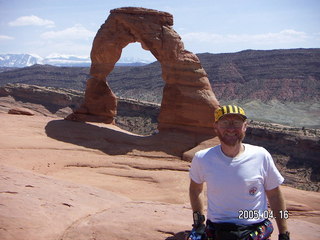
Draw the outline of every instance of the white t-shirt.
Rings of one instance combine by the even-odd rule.
[[[267,206],[267,200],[265,190],[271,190],[283,183],[284,179],[278,171],[270,154],[267,150],[262,147],[255,146],[248,144],[244,144],[245,148],[244,152],[240,156],[233,158],[227,157],[222,151],[220,145],[208,149],[202,150],[196,153],[192,161],[190,172],[190,178],[195,182],[199,184],[206,182],[207,186],[207,195],[208,201],[207,218],[213,222],[230,222],[240,224],[251,224],[260,222],[269,216],[269,212]]]

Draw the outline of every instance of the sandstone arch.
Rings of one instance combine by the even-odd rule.
[[[106,78],[113,69],[121,55],[122,49],[130,43],[137,42],[141,43],[142,48],[150,51],[161,64],[162,70],[162,77],[165,82],[165,86],[163,92],[160,114],[158,118],[158,128],[160,132],[167,129],[180,129],[200,133],[207,133],[212,132],[213,117],[213,113],[215,109],[219,104],[213,92],[205,71],[202,67],[198,58],[196,55],[184,49],[184,45],[180,36],[176,33],[172,27],[173,23],[173,16],[168,13],[149,9],[128,7],[111,10],[108,18],[99,30],[94,40],[91,55],[92,63],[90,73],[92,77],[88,80],[85,95],[85,99],[83,105],[67,118],[82,121],[93,121],[98,122],[113,123],[116,114],[117,104],[116,97],[106,82]]]

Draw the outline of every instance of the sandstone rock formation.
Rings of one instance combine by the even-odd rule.
[[[102,122],[109,123],[113,123],[116,114],[117,104],[116,97],[106,82],[106,78],[113,69],[121,55],[122,49],[130,43],[136,42],[140,42],[143,49],[148,50],[152,53],[161,64],[162,70],[162,77],[165,82],[160,113],[158,119],[158,129],[161,131],[167,129],[180,129],[200,133],[213,133],[212,128],[212,119],[214,110],[219,104],[213,92],[205,71],[202,67],[198,58],[196,55],[184,49],[184,46],[180,36],[176,33],[172,27],[173,23],[173,16],[168,13],[149,9],[128,7],[111,10],[109,17],[99,30],[94,40],[91,55],[92,63],[90,73],[92,77],[87,82],[84,104],[72,114],[66,118],[70,120]]]
[[[12,108],[10,109],[9,109],[8,113],[11,114],[21,115],[25,115],[32,116],[36,114],[31,110],[26,108]]]

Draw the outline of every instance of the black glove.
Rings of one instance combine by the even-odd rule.
[[[193,218],[194,224],[192,225],[194,229],[195,229],[197,233],[201,235],[204,234],[205,230],[205,223],[204,225],[205,220],[205,216],[203,215],[199,212],[194,212],[193,214]]]
[[[281,240],[290,240],[290,233],[288,232],[280,234],[279,235],[278,239]]]

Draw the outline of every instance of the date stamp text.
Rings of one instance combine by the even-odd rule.
[[[282,211],[282,210],[277,213],[279,214],[276,214],[272,211],[268,210],[262,211],[264,212],[260,212],[257,210],[240,210],[239,209],[238,214],[239,212],[238,219],[247,219],[245,220],[252,219],[274,219],[278,218],[283,219],[288,219],[289,217],[289,211],[286,210]]]

